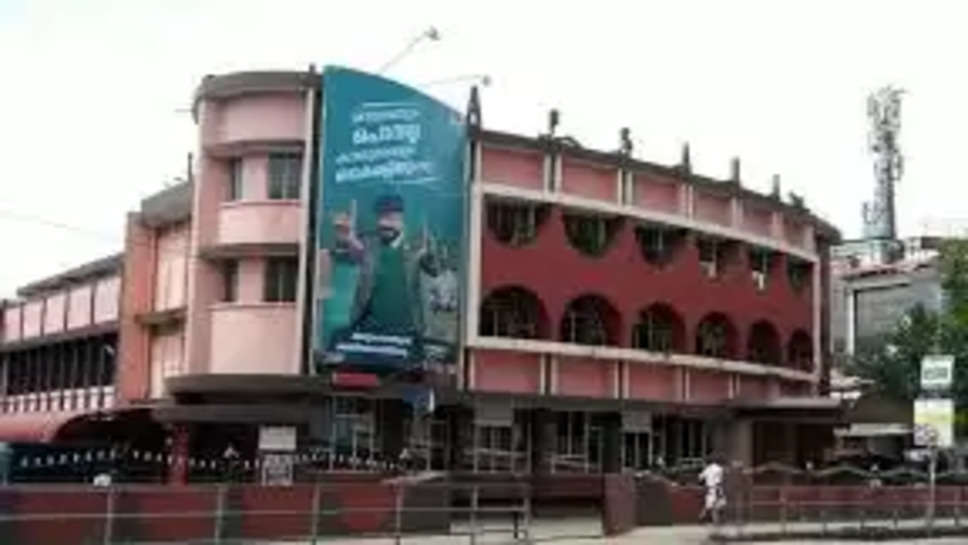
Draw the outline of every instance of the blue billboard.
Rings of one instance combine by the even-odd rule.
[[[384,78],[345,68],[330,67],[323,70],[323,90],[320,179],[316,214],[317,288],[313,345],[315,362],[324,365],[350,365],[375,369],[451,363],[456,360],[463,265],[466,129],[460,113],[421,92]]]

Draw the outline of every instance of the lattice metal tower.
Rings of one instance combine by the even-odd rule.
[[[875,191],[874,200],[863,205],[864,237],[871,239],[894,240],[896,236],[896,217],[894,185],[900,180],[903,174],[904,160],[898,145],[898,139],[901,123],[901,97],[903,90],[888,85],[869,95],[867,105],[867,110],[870,126],[868,147],[874,157]]]

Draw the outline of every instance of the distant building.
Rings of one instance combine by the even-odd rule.
[[[859,345],[891,331],[908,311],[918,305],[932,311],[939,311],[943,306],[943,296],[937,260],[941,239],[937,237],[915,237],[896,241],[869,240],[849,241],[832,249],[831,339],[833,354],[853,354]],[[895,259],[884,260],[885,254],[891,254]]]

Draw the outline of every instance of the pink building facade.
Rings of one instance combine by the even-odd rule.
[[[374,376],[339,368],[316,369],[308,360],[313,283],[312,201],[318,172],[320,77],[311,72],[245,72],[205,78],[196,91],[194,110],[199,139],[192,181],[146,199],[129,217],[124,254],[26,287],[2,310],[0,440],[56,441],[97,432],[98,415],[113,414],[111,439],[184,454],[219,456],[229,445],[251,458],[259,456],[264,427],[293,429],[297,448],[318,454],[318,470],[364,470],[397,458],[404,447],[426,468],[483,472],[603,472],[675,463],[720,452],[747,463],[820,457],[837,410],[819,394],[826,375],[828,252],[838,233],[803,208],[744,189],[738,180],[714,180],[692,173],[687,163],[670,167],[641,162],[625,154],[589,150],[550,135],[533,138],[470,127],[466,298],[461,356],[453,368],[417,378]],[[165,474],[174,481],[193,477],[191,468],[171,467]],[[432,392],[433,404],[413,402],[413,391]],[[135,424],[144,422],[152,432],[132,437]]]

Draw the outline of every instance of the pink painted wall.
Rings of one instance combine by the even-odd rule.
[[[739,380],[739,390],[735,396],[739,398],[764,399],[770,397],[770,386],[767,378],[759,376],[750,376],[742,375]]]
[[[293,367],[297,321],[295,304],[277,303],[212,305],[211,310],[211,341],[208,373],[271,373],[292,374],[299,371]]]
[[[616,201],[617,175],[617,170],[613,168],[600,168],[574,160],[563,159],[562,166],[562,172],[561,191],[570,194],[595,199],[612,202]]]
[[[223,244],[244,243],[297,243],[300,238],[302,218],[300,203],[296,201],[267,201],[238,202],[222,203],[219,213],[219,242]]]
[[[120,277],[114,276],[97,281],[95,288],[94,311],[94,323],[100,323],[118,319],[118,314],[120,299]]]
[[[766,209],[758,208],[754,206],[746,205],[743,211],[743,225],[745,230],[766,237],[771,236],[772,224],[773,220],[772,211]]]
[[[153,336],[151,340],[150,353],[151,380],[150,391],[150,397],[154,399],[165,397],[167,393],[164,387],[164,378],[179,375],[185,373],[184,362],[184,331],[179,327],[178,329],[162,332]]]
[[[203,131],[203,138],[207,139],[206,144],[258,140],[302,140],[304,133],[304,119],[303,95],[299,93],[266,93],[262,94],[250,94],[221,101],[215,106],[216,112],[209,120],[213,122],[208,131]]]
[[[697,219],[725,226],[731,225],[731,213],[730,198],[713,194],[696,189],[694,193],[694,215]]]
[[[21,308],[20,305],[5,309],[3,319],[3,327],[1,328],[3,336],[2,338],[4,342],[11,342],[20,340],[21,314]]]
[[[728,399],[729,395],[729,375],[725,373],[693,369],[688,371],[689,375],[689,401],[693,402],[716,403]]]
[[[540,373],[541,357],[537,354],[511,351],[475,350],[473,354],[474,360],[474,390],[522,393],[540,393]]]
[[[64,331],[66,303],[67,297],[65,293],[61,292],[50,296],[46,298],[46,308],[44,315],[43,333],[47,335]]]
[[[41,335],[41,324],[43,305],[43,300],[35,300],[26,303],[23,312],[23,338],[27,339]]]
[[[91,285],[84,285],[70,288],[67,322],[68,329],[74,329],[88,326],[91,322],[91,305],[92,289]]]
[[[616,362],[609,360],[599,360],[588,358],[582,358],[559,356],[557,368],[557,395],[566,395],[605,398],[610,398],[614,397],[615,374],[618,366]]]
[[[805,246],[805,226],[802,222],[789,218],[784,218],[783,226],[784,236],[788,243],[794,246],[801,247]]]
[[[634,187],[633,192],[634,204],[641,208],[669,213],[678,213],[680,209],[679,196],[680,184],[672,180],[650,174],[636,174],[634,178]]]
[[[537,190],[542,190],[544,182],[544,163],[543,156],[540,152],[528,150],[514,151],[501,148],[494,148],[484,145],[482,152],[481,178],[486,182],[497,183]]]
[[[157,242],[157,268],[154,276],[155,280],[153,306],[156,311],[166,310],[185,306],[187,299],[187,273],[189,234],[189,224],[184,223],[158,233]]]
[[[634,363],[628,363],[628,398],[670,401],[678,401],[680,389],[677,369],[669,366]]]

